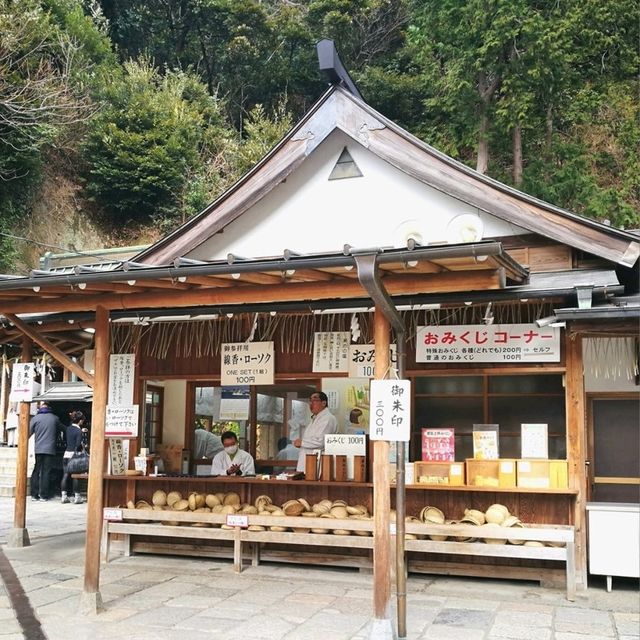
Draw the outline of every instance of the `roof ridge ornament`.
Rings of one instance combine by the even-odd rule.
[[[363,97],[344,66],[337,51],[333,40],[327,39],[322,39],[316,45],[319,65],[319,69],[324,72],[328,79],[330,84],[335,85],[339,85],[351,93],[360,100],[364,101]]]

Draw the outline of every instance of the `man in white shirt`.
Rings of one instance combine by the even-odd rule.
[[[255,475],[255,470],[254,459],[249,453],[239,449],[237,435],[231,431],[227,431],[220,435],[224,449],[213,458],[211,471],[211,475],[246,476]]]
[[[320,451],[324,450],[324,436],[328,434],[334,434],[337,430],[337,422],[335,417],[331,413],[327,407],[328,403],[328,398],[326,394],[320,391],[312,394],[310,398],[310,409],[312,416],[311,422],[306,428],[302,438],[295,439],[293,444],[300,449],[299,454],[297,468],[298,473],[305,471],[306,454],[315,454]]]

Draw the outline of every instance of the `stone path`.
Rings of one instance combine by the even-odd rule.
[[[28,523],[33,545],[22,549],[4,549],[49,640],[93,640],[129,638],[139,640],[240,640],[367,640],[372,598],[372,576],[351,571],[272,564],[246,568],[242,574],[234,575],[230,561],[142,555],[125,558],[117,556],[101,570],[101,592],[106,610],[99,615],[82,617],[77,612],[81,594],[84,556],[83,506],[37,503],[28,506]],[[542,588],[532,583],[410,575],[408,583],[408,639],[421,640],[640,640],[640,601],[637,582],[614,580],[614,592],[607,593],[602,580],[572,603],[566,601],[563,590]],[[0,585],[0,640],[24,638],[11,610],[6,592]],[[11,499],[0,500],[0,523],[10,512]]]

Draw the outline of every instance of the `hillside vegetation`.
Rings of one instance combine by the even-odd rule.
[[[151,241],[185,221],[249,169],[325,90],[326,82],[317,69],[315,41],[331,37],[368,103],[428,143],[484,173],[564,208],[623,228],[640,228],[639,106],[637,77],[639,33],[635,2],[589,0],[157,0],[0,0],[0,271],[9,272],[30,267],[45,250],[83,249]]]

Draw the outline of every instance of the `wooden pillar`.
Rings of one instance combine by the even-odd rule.
[[[586,509],[587,489],[587,477],[586,462],[587,458],[586,437],[586,420],[582,344],[581,335],[572,334],[567,329],[565,340],[566,362],[566,374],[565,378],[566,396],[567,450],[570,480],[570,487],[578,490],[574,508],[574,523],[576,534],[575,554],[576,582],[579,589],[586,589],[587,583]]]
[[[110,339],[109,312],[104,308],[99,306],[96,310],[95,339],[95,381],[93,391],[92,421],[90,445],[90,454],[91,460],[89,468],[86,534],[84,585],[80,608],[82,613],[96,613],[102,609],[102,601],[99,589],[100,559],[100,541],[102,532],[103,480],[106,450],[104,432],[108,387]]]
[[[2,427],[2,441],[6,443],[7,439],[6,420],[8,405],[8,378],[6,373],[7,363],[7,359],[6,354],[3,354],[0,365],[1,378],[0,379],[0,424]]]
[[[26,506],[29,436],[30,402],[19,402],[18,445],[16,471],[16,486],[14,508],[14,521],[13,528],[9,535],[7,545],[13,547],[22,547],[31,545],[26,524]],[[29,364],[32,360],[32,340],[24,335],[22,342],[21,362]]]
[[[393,637],[390,615],[391,582],[391,560],[390,513],[390,473],[389,456],[390,446],[388,441],[376,440],[374,444],[373,479],[374,541],[373,552],[374,591],[373,596],[373,619],[370,631],[371,640],[385,639]],[[378,306],[376,307],[374,317],[375,379],[383,379],[387,377],[389,366],[390,324]]]

